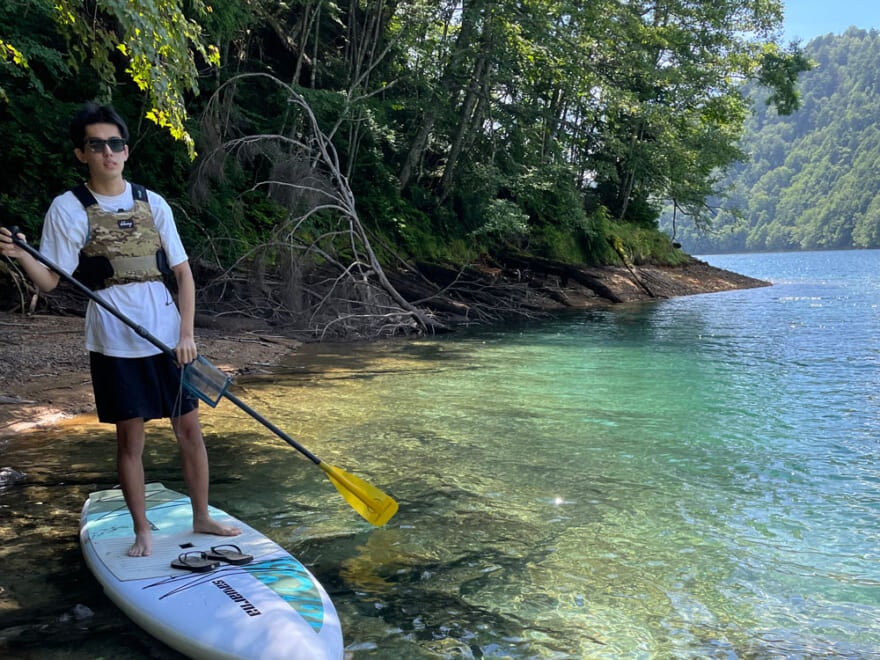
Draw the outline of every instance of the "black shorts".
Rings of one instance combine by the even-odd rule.
[[[98,417],[101,422],[114,423],[134,418],[142,418],[146,420],[177,417],[187,413],[198,407],[198,399],[182,386],[181,379],[181,369],[170,356],[164,353],[142,358],[122,358],[106,356],[95,352],[90,352],[90,368]]]

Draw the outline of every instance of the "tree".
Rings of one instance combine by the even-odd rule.
[[[65,31],[71,56],[75,63],[87,63],[100,75],[105,87],[105,95],[109,100],[117,77],[117,54],[121,54],[125,62],[125,71],[147,97],[150,105],[146,117],[169,132],[176,139],[184,142],[191,157],[195,158],[195,143],[184,125],[187,117],[185,99],[186,93],[199,94],[199,59],[208,65],[219,65],[219,52],[216,46],[205,43],[199,23],[184,14],[182,0],[91,0],[57,0],[55,6],[59,23]],[[202,0],[190,0],[188,4],[199,17],[211,10]]]
[[[727,174],[720,184],[733,192],[729,199],[714,202],[723,209],[719,217],[723,223],[735,208],[743,220],[743,234],[748,236],[748,249],[819,249],[880,246],[876,239],[877,178],[877,163],[880,158],[880,132],[874,120],[880,110],[876,81],[880,65],[880,32],[851,29],[840,35],[828,35],[812,40],[803,52],[817,65],[799,79],[801,109],[787,117],[766,104],[768,93],[753,86],[747,90],[756,110],[746,123],[740,147],[750,159]],[[691,249],[708,252],[723,248],[723,239],[684,228],[681,240]]]
[[[799,73],[807,69],[809,64],[795,45],[784,51],[767,38],[781,21],[781,2],[734,2],[630,2],[620,6],[617,17],[624,34],[614,40],[620,45],[603,50],[602,66],[606,104],[602,145],[597,159],[602,166],[597,175],[603,202],[625,218],[631,201],[671,200],[688,214],[701,218],[706,212],[705,202],[715,189],[722,170],[743,156],[737,146],[749,105],[740,92],[743,83],[752,79],[773,89],[768,100],[787,113],[798,105],[794,84]]]
[[[390,335],[415,326],[422,331],[438,327],[427,314],[406,300],[388,280],[358,213],[354,198],[330,135],[324,134],[308,102],[294,87],[266,74],[244,74],[224,83],[212,97],[204,118],[205,138],[214,146],[200,164],[199,175],[205,187],[223,178],[230,167],[249,165],[258,160],[270,161],[271,177],[256,182],[255,187],[265,188],[277,203],[287,209],[287,216],[272,230],[272,238],[246,257],[251,264],[270,263],[286,277],[268,296],[267,311],[294,316],[299,325],[322,338],[338,334],[368,336]],[[236,120],[231,109],[238,93],[251,82],[277,88],[290,105],[289,122],[284,133],[270,134],[251,133],[244,118]],[[249,267],[250,277],[260,280],[264,269]],[[258,280],[255,287],[265,292],[273,288]]]

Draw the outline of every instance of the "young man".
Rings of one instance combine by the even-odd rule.
[[[168,346],[175,346],[176,362],[107,311],[90,301],[84,323],[97,411],[100,421],[116,425],[118,474],[124,497],[133,519],[135,539],[127,553],[132,556],[151,555],[152,537],[145,511],[145,481],[142,457],[145,441],[145,421],[169,417],[180,448],[183,474],[192,502],[194,531],[225,536],[239,535],[240,529],[220,525],[208,514],[209,464],[198,415],[198,400],[180,385],[180,366],[197,358],[194,330],[195,288],[193,278],[169,205],[160,195],[128,183],[122,176],[129,154],[127,125],[112,107],[88,103],[73,118],[70,129],[75,157],[89,168],[87,184],[54,198],[45,218],[40,249],[49,259],[71,274],[79,266],[81,256],[101,273],[92,284],[98,295]],[[0,230],[0,253],[15,258],[40,290],[50,291],[58,285],[59,276],[12,243],[8,230]],[[163,281],[155,256],[161,247],[178,285],[179,311]]]

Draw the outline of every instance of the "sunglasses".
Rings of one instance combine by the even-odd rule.
[[[104,153],[105,147],[109,146],[111,151],[117,153],[122,152],[126,145],[125,139],[118,137],[108,138],[110,139],[90,138],[86,139],[85,144],[92,153]]]

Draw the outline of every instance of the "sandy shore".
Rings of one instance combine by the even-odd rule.
[[[55,424],[64,419],[94,411],[94,405],[87,353],[84,346],[83,319],[78,317],[0,313],[0,335],[3,346],[0,361],[0,437]],[[197,338],[200,353],[216,366],[232,376],[259,373],[277,366],[282,357],[294,351],[301,342],[272,334],[270,330],[242,328],[231,335],[228,330],[198,329]]]

